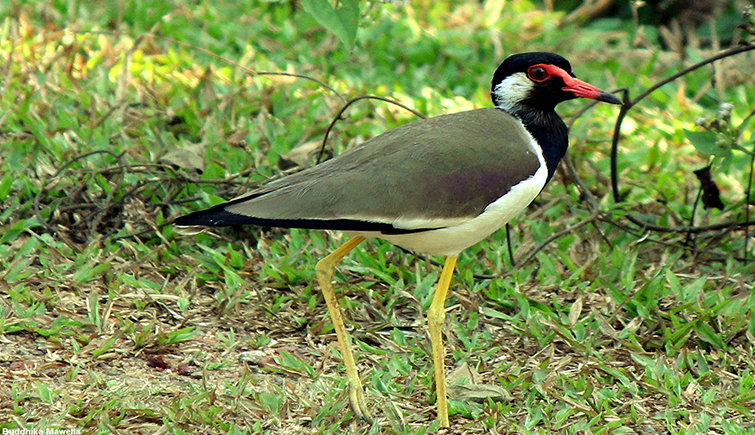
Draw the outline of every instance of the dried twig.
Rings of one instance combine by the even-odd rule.
[[[657,89],[689,73],[716,61],[750,51],[755,50],[755,45],[746,45],[732,48],[717,54],[682,70],[655,84],[641,93],[632,100],[628,89],[623,90],[623,100],[624,104],[621,108],[615,124],[611,150],[611,183],[614,202],[622,202],[619,186],[618,163],[618,148],[621,135],[620,130],[624,119],[631,109]],[[655,232],[674,233],[701,233],[723,229],[731,229],[742,228],[746,229],[750,226],[755,225],[755,221],[748,218],[743,222],[729,222],[705,226],[670,227],[652,224],[637,217],[628,212],[625,216],[627,220],[638,226]]]
[[[317,157],[316,162],[320,163],[322,157],[326,146],[329,135],[332,129],[338,121],[344,119],[342,116],[349,107],[354,103],[363,100],[369,99],[383,101],[400,107],[423,119],[427,118],[424,115],[407,106],[389,98],[368,95],[366,96],[359,96],[348,101],[339,111],[333,119],[326,130],[320,150]]]

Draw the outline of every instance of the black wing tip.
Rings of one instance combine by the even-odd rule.
[[[228,203],[175,218],[172,224],[181,227],[211,227],[252,225],[265,227],[293,228],[323,230],[354,231],[359,232],[379,232],[385,234],[402,234],[426,231],[429,229],[416,229],[410,230],[398,229],[387,223],[383,223],[346,219],[276,219],[252,217],[230,212],[224,209]]]
[[[216,207],[199,211],[176,218],[172,223],[178,226],[205,226],[209,227],[222,226],[233,226],[251,224],[255,224],[254,219],[241,215],[229,212],[222,208]]]

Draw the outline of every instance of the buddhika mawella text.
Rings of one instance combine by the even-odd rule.
[[[2,435],[82,435],[82,430],[78,428],[64,429],[51,428],[41,429],[30,429],[24,428],[14,429],[2,428]]]

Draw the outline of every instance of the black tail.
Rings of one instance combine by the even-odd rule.
[[[276,219],[252,217],[227,211],[225,207],[230,203],[224,203],[213,207],[176,218],[172,223],[177,226],[184,226],[188,227],[195,226],[227,226],[250,225],[269,227],[294,228],[328,230],[355,231],[373,231],[385,234],[402,234],[426,231],[432,228],[408,230],[398,229],[389,224],[347,219],[320,220],[314,219]]]

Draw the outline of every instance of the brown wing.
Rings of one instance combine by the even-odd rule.
[[[252,224],[274,226],[374,231],[398,230],[415,231],[455,225],[475,217],[484,211],[485,207],[509,191],[511,187],[533,175],[540,165],[529,135],[518,120],[499,109],[487,108],[436,117],[411,123],[371,139],[335,158],[309,169],[276,181],[229,202],[183,218],[195,217],[194,221],[175,222],[181,225],[223,225]]]

